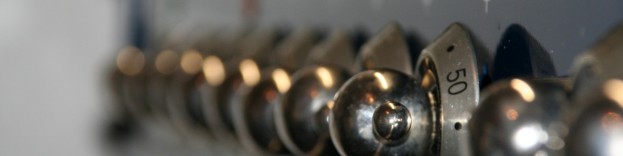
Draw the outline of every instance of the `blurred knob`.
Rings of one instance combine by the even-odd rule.
[[[165,48],[161,51],[157,52],[156,54],[151,56],[150,62],[152,62],[148,69],[146,92],[146,99],[151,111],[150,114],[152,118],[155,122],[157,126],[163,126],[166,128],[175,128],[174,124],[171,120],[166,100],[168,85],[174,78],[174,74],[179,68],[180,53],[179,52],[181,47],[177,47],[171,48]],[[174,51],[174,49],[178,51]]]
[[[482,100],[478,108],[474,113],[470,123],[469,127],[474,155],[562,155],[562,150],[565,145],[563,140],[566,134],[568,127],[564,121],[569,113],[567,92],[569,91],[568,87],[556,80],[543,80],[513,79],[496,82],[483,91]]]
[[[234,115],[236,109],[240,107],[241,103],[252,87],[259,83],[263,71],[261,69],[271,64],[269,56],[272,56],[274,46],[278,38],[278,34],[274,30],[258,29],[252,32],[241,41],[238,54],[240,54],[239,58],[234,58],[227,67],[231,67],[231,69],[226,69],[226,71],[230,71],[223,82],[219,85],[217,89],[215,106],[210,107],[214,109],[209,113],[213,113],[211,123],[211,127],[216,127],[218,137],[223,138],[220,140],[227,141],[235,140],[237,129],[234,128]]]
[[[148,92],[149,103],[154,109],[154,114],[157,120],[162,122],[166,128],[171,128],[178,136],[187,136],[199,133],[193,132],[186,116],[187,112],[182,112],[180,109],[185,102],[184,86],[194,75],[201,71],[201,63],[203,59],[202,54],[193,47],[197,38],[196,34],[191,33],[192,28],[182,27],[177,31],[173,31],[162,44],[164,50],[157,54],[154,60],[154,66],[155,70],[150,77]]]
[[[194,33],[196,37],[189,41],[190,48],[181,54],[180,65],[181,70],[175,73],[174,79],[169,85],[167,97],[167,101],[173,122],[182,133],[187,136],[187,139],[212,139],[211,130],[208,123],[208,113],[204,107],[213,104],[216,88],[225,78],[225,66],[223,62],[229,60],[234,52],[231,46],[227,47],[228,42],[232,42],[241,35],[245,33],[244,30],[235,29],[242,32],[235,34],[228,34],[225,30],[219,29],[208,33]]]
[[[198,135],[203,137],[207,136],[206,129],[207,131],[207,126],[200,108],[202,100],[200,95],[201,95],[199,88],[204,82],[196,80],[204,80],[195,78],[201,75],[203,60],[204,55],[195,49],[189,49],[181,54],[180,65],[181,70],[175,73],[172,81],[168,85],[166,97],[167,106],[174,126],[185,135],[189,136],[191,139]]]
[[[613,78],[623,78],[623,70],[619,67],[623,67],[623,62],[621,61],[623,58],[623,23],[621,23],[613,28],[613,29],[590,49],[581,54],[575,61],[573,69],[574,79],[574,92],[573,90],[574,100],[578,101],[576,106],[578,110],[582,110],[589,102],[582,102],[584,97],[601,88],[602,84],[607,80]]]
[[[304,62],[305,56],[307,56],[318,39],[318,34],[311,29],[305,28],[301,28],[291,34],[276,47],[276,63],[261,70],[259,80],[255,86],[249,86],[248,92],[241,96],[242,100],[238,107],[233,108],[233,115],[234,126],[238,136],[244,146],[253,152],[260,154],[287,154],[288,151],[279,138],[275,127],[273,110],[275,106],[282,101],[283,94],[289,90],[291,86],[290,76],[292,72],[302,67]]]
[[[112,89],[120,101],[121,107],[133,117],[139,119],[146,117],[150,110],[146,103],[144,92],[145,82],[144,84],[145,76],[145,71],[144,67],[146,63],[146,59],[144,53],[136,47],[127,47],[122,49],[120,53],[117,55],[115,67],[113,72],[111,81]]]
[[[236,63],[241,58],[235,58],[234,56],[240,55],[241,51],[240,51],[243,40],[248,39],[250,33],[248,29],[232,29],[236,32],[231,32],[225,31],[231,29],[225,29],[218,38],[218,44],[210,46],[211,42],[210,40],[205,40],[199,43],[199,49],[202,49],[206,56],[203,61],[201,74],[196,76],[194,82],[199,84],[196,89],[200,92],[202,98],[202,102],[200,106],[190,106],[194,108],[196,107],[200,109],[192,111],[203,112],[206,125],[215,138],[221,143],[229,146],[238,145],[231,130],[226,127],[221,117],[222,114],[227,112],[220,112],[218,101],[219,88],[224,82],[227,76],[235,72],[238,65]]]
[[[291,78],[292,86],[283,96],[283,100],[276,105],[274,109],[275,122],[279,136],[284,143],[286,147],[296,155],[337,155],[337,152],[331,142],[328,129],[328,116],[334,94],[350,75],[350,68],[354,62],[355,47],[353,45],[353,39],[346,33],[342,31],[336,30],[326,39],[311,51],[311,56],[307,61],[308,66],[296,71]]]
[[[106,140],[113,144],[116,144],[127,139],[136,131],[137,125],[141,121],[147,116],[148,108],[144,99],[144,81],[145,77],[143,68],[145,64],[145,58],[143,52],[134,46],[130,46],[122,49],[118,54],[114,64],[108,72],[108,80],[109,90],[113,98],[112,100],[113,116],[107,124],[106,131]]]
[[[571,119],[571,126],[567,140],[567,146],[566,150],[567,154],[580,155],[623,155],[623,120],[621,116],[623,113],[623,72],[620,68],[622,65],[620,60],[623,59],[623,24],[619,24],[594,46],[579,57],[576,61],[574,68],[575,74],[574,91],[572,95],[574,100],[573,105],[575,115]]]
[[[569,112],[567,94],[570,89],[563,79],[545,79],[543,78],[556,76],[552,61],[546,50],[521,26],[514,24],[507,28],[497,48],[492,73],[493,80],[498,82],[485,89],[482,94],[480,104],[473,114],[469,127],[474,155],[535,155],[539,154],[554,155],[561,155],[561,150],[564,145],[564,135],[559,133],[568,129],[565,120]]]
[[[599,155],[610,156],[623,155],[623,80],[619,79],[610,79],[605,82],[601,88],[590,95],[585,97],[587,108],[583,109],[570,129],[567,141],[566,151],[568,155]]]

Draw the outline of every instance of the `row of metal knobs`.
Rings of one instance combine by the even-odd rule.
[[[300,28],[288,33],[262,28],[226,35],[215,33],[187,41],[167,42],[147,50],[131,47],[121,50],[111,74],[110,83],[122,116],[136,124],[156,123],[190,138],[205,139],[215,143],[240,146],[251,154],[264,155],[520,155],[623,155],[623,62],[623,25],[618,26],[590,49],[578,57],[570,76],[557,76],[549,53],[520,25],[511,25],[502,36],[493,58],[462,24],[451,24],[436,40],[424,47],[418,47],[396,23],[391,23],[368,40],[359,33],[336,30],[327,35],[309,28]]]

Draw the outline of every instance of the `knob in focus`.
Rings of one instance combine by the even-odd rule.
[[[477,39],[472,36],[468,29],[460,24],[456,23],[451,25],[432,43],[423,50],[417,62],[414,74],[416,78],[428,97],[432,106],[431,108],[434,115],[434,122],[432,126],[436,128],[432,134],[433,138],[433,142],[430,146],[430,152],[435,155],[464,155],[469,153],[469,134],[467,129],[463,128],[467,123],[471,117],[471,112],[478,104],[480,93],[480,88],[488,84],[489,78],[488,54],[480,44]]]
[[[331,110],[330,121],[330,133],[337,150],[343,155],[418,155],[428,153],[432,142],[432,134],[434,126],[434,116],[430,103],[430,99],[423,88],[412,76],[412,64],[410,59],[408,46],[405,41],[405,37],[401,29],[396,23],[388,25],[374,38],[364,45],[358,59],[360,68],[366,70],[355,75],[346,82],[335,95],[334,104]]]

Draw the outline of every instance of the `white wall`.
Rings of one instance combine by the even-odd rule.
[[[78,156],[101,155],[100,140],[104,105],[106,101],[103,68],[111,59],[113,53],[120,42],[121,15],[119,6],[120,1],[108,0],[0,0],[0,155],[7,156],[39,155],[62,156]]]

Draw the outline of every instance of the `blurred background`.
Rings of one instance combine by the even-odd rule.
[[[0,83],[0,151],[0,155],[102,155],[101,137],[107,97],[104,87],[105,74],[103,70],[113,57],[121,43],[123,26],[122,20],[125,15],[121,11],[121,1],[107,0],[84,1],[80,0],[47,1],[31,0],[0,0],[0,69],[2,77]]]
[[[151,1],[129,0],[58,0],[52,1],[30,0],[0,0],[0,93],[0,155],[115,155],[103,140],[113,101],[106,85],[108,70],[120,49],[140,38],[145,39],[171,37],[172,32],[191,32],[195,30],[209,31],[232,26],[252,25],[297,27],[311,25],[326,28],[362,29],[372,35],[390,21],[397,21],[406,29],[412,31],[426,43],[430,42],[451,23],[460,22],[468,26],[490,51],[497,45],[501,34],[508,25],[519,22],[551,53],[556,68],[561,75],[567,74],[575,57],[587,48],[617,23],[623,20],[623,1],[541,0],[514,1],[510,0],[455,1],[441,0],[220,0],[155,0]],[[174,154],[183,151],[190,155],[194,153],[174,148],[159,149]],[[136,26],[138,20],[142,20],[144,25]],[[145,34],[136,34],[140,30]]]

